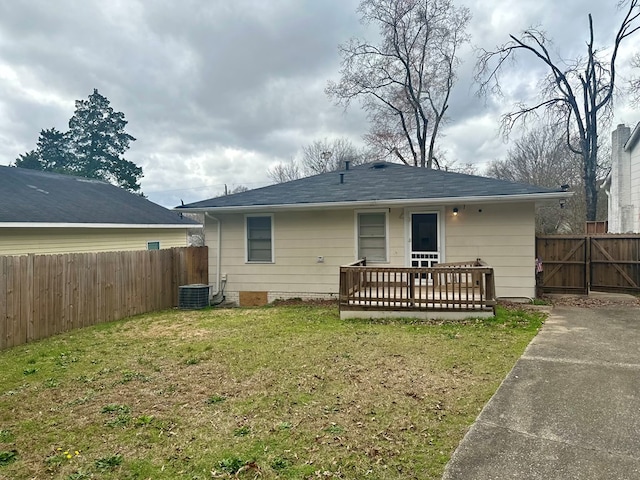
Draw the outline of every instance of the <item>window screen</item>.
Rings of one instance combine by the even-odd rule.
[[[365,258],[372,261],[387,261],[386,246],[386,216],[384,212],[377,213],[358,213],[358,258]]]
[[[272,218],[269,216],[246,217],[247,227],[247,260],[250,262],[272,262]]]

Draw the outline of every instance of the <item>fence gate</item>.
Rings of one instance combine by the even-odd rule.
[[[536,276],[537,289],[539,293],[567,293],[586,294],[589,290],[640,293],[640,235],[597,235],[595,236],[540,236],[536,238],[536,257],[542,260],[543,271]]]
[[[598,237],[589,237],[590,245],[590,282],[592,290],[618,292],[640,292],[640,236],[615,236]]]
[[[537,290],[542,293],[563,293],[584,294],[588,293],[587,272],[587,247],[586,236],[541,236],[536,238],[536,257],[542,260],[543,271],[536,275]]]

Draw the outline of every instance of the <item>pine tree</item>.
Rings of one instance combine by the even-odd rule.
[[[16,167],[31,169],[36,170],[44,170],[39,154],[36,150],[32,150],[21,155],[15,160],[14,165]]]
[[[87,100],[77,100],[75,112],[69,122],[69,131],[62,132],[54,128],[41,130],[36,149],[21,155],[13,164],[17,167],[49,171],[104,180],[137,193],[140,189],[139,179],[143,176],[142,168],[122,157],[129,148],[129,144],[137,139],[125,132],[126,121],[123,113],[114,111],[108,99],[94,90]]]
[[[54,171],[60,173],[69,173],[73,172],[73,162],[69,150],[68,140],[65,134],[55,128],[41,130],[37,145],[37,152],[43,170],[50,171]]]
[[[107,98],[99,94],[96,88],[87,100],[76,100],[76,108],[73,116],[69,122],[69,129],[67,136],[71,152],[74,158],[73,167],[74,173],[90,178],[102,179],[132,191],[140,190],[139,180],[142,176],[142,168],[127,160],[122,156],[129,148],[129,144],[136,139],[125,131],[126,121],[123,113],[114,111]]]

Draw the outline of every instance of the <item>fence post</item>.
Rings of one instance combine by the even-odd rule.
[[[585,239],[585,283],[586,293],[588,294],[590,290],[591,286],[591,258],[592,236],[586,236]]]

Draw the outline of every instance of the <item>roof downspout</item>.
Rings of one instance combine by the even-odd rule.
[[[216,263],[216,291],[214,295],[220,292],[221,265],[220,263],[221,257],[221,223],[219,219],[211,215],[207,212],[205,212],[205,216],[206,216],[213,220],[217,222],[217,251],[216,256],[217,254]]]

